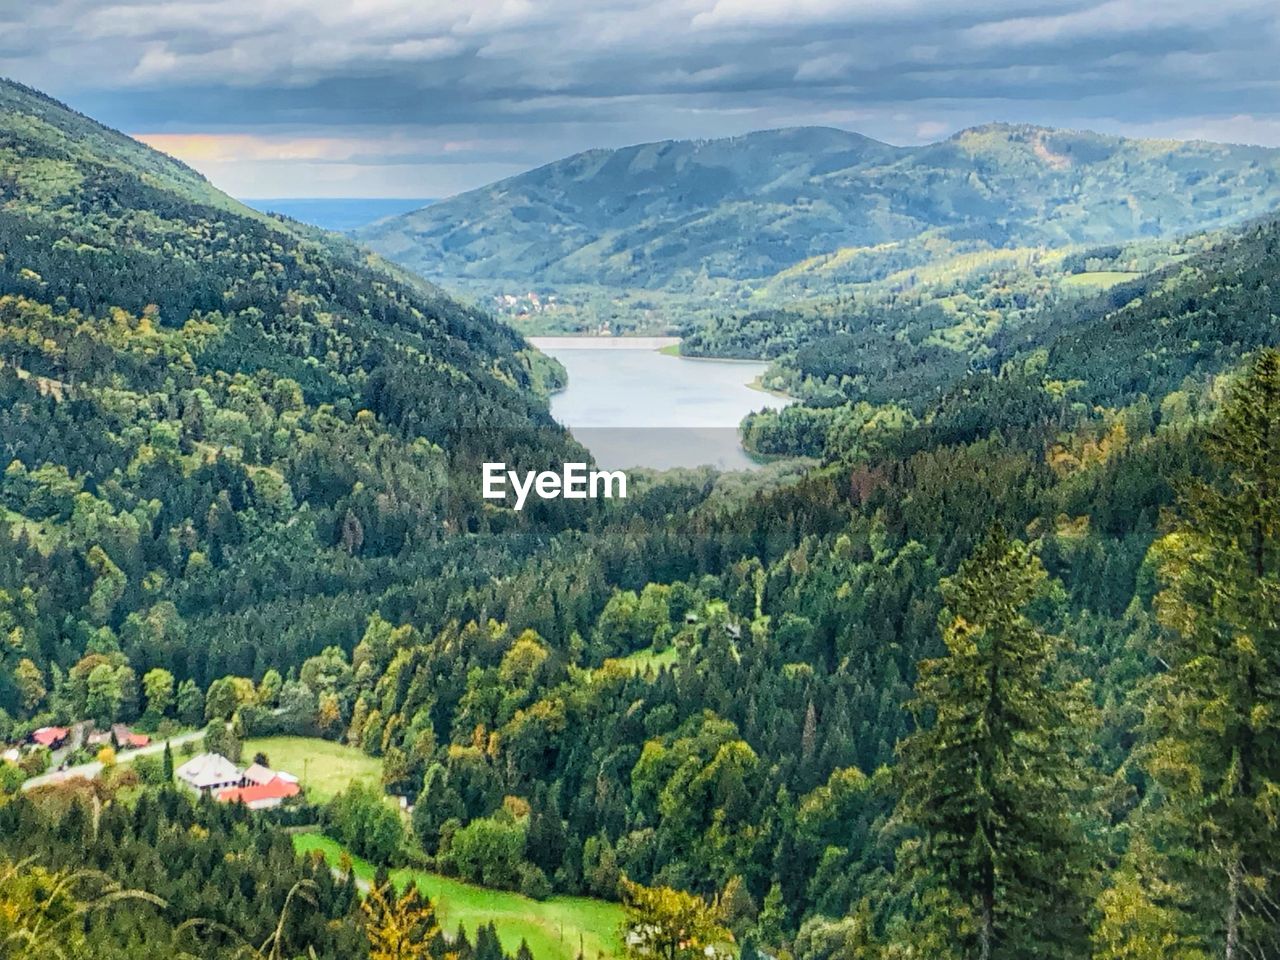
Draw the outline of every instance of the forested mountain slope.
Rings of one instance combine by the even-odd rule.
[[[1275,217],[1265,217],[1241,227],[1161,241],[1142,241],[1069,251],[1024,250],[967,255],[898,274],[853,294],[817,298],[800,306],[721,316],[687,336],[680,349],[693,356],[730,356],[775,360],[765,383],[826,407],[846,401],[897,402],[918,411],[938,391],[971,372],[997,372],[1004,363],[1038,350],[1051,351],[1051,368],[1064,383],[1085,381],[1089,392],[1112,389],[1128,376],[1130,392],[1152,391],[1151,377],[1160,371],[1162,389],[1191,371],[1227,365],[1244,350],[1273,341],[1271,318],[1277,310],[1273,288],[1278,230]],[[1188,353],[1187,342],[1205,345]]]
[[[1066,256],[1021,254],[986,258],[952,276],[931,279],[927,273],[856,296],[818,301],[802,309],[765,311],[721,320],[690,336],[683,348],[692,353],[771,357],[775,361],[764,382],[802,397],[807,405],[752,416],[748,438],[763,451],[815,453],[850,423],[865,419],[867,409],[894,410],[909,417],[930,413],[940,396],[978,378],[1029,365],[1054,385],[1060,399],[1079,405],[1121,406],[1176,394],[1185,400],[1184,381],[1202,385],[1252,350],[1280,342],[1280,300],[1272,280],[1280,268],[1280,221],[1270,216],[1236,229],[1175,240],[1093,248]]]
[[[662,142],[583,153],[366,228],[360,235],[368,244],[427,277],[485,292],[568,289],[577,284],[683,293],[702,305],[746,303],[748,294],[780,301],[846,283],[867,282],[946,254],[980,249],[1106,243],[1132,238],[1166,236],[1229,223],[1271,207],[1280,199],[1280,153],[1265,148],[1140,140],[1016,125],[990,125],[921,147],[898,148],[838,129],[804,128],[760,132],[723,140]]]
[[[76,658],[97,630],[137,636],[143,614],[171,645],[186,616],[224,615],[268,589],[288,596],[295,627],[318,651],[326,636],[300,610],[374,574],[369,569],[413,548],[489,522],[479,502],[478,462],[493,457],[545,465],[579,450],[547,413],[543,393],[560,371],[510,330],[332,235],[258,214],[223,195],[188,168],[19,85],[2,83],[0,95],[0,426],[5,471],[0,488],[0,624],[17,639],[5,653],[51,664]],[[12,668],[0,671],[0,707],[16,708]],[[255,659],[259,634],[246,640],[246,656]]]
[[[187,167],[28,90],[7,83],[0,87],[0,164],[3,225],[0,292],[91,314],[118,307],[173,332],[193,318],[217,328],[210,353],[195,358],[198,368],[245,372],[264,370],[296,380],[309,401],[366,401],[373,412],[413,420],[413,431],[437,443],[458,434],[460,409],[500,430],[532,420],[547,428],[551,422],[530,399],[531,359],[519,335],[448,299],[437,289],[367,259],[361,251],[330,234],[263,216],[223,195]]]

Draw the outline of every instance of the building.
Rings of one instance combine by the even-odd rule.
[[[60,747],[65,743],[71,732],[70,728],[51,726],[36,729],[31,735],[32,742],[52,750]]]
[[[106,731],[96,731],[88,735],[87,742],[89,746],[108,746],[113,744],[122,749],[135,749],[146,746],[150,743],[150,736],[133,732],[126,725],[117,723]]]
[[[259,763],[254,763],[244,770],[243,775],[247,785],[263,785],[269,783],[279,775],[277,772]],[[285,775],[288,779],[297,779]]]
[[[255,783],[251,782],[244,786],[223,790],[217,794],[217,800],[226,803],[242,802],[251,810],[269,809],[280,805],[285,800],[300,794],[300,788],[295,778],[281,774],[277,774],[264,783]]]
[[[218,793],[244,785],[244,776],[240,769],[228,759],[218,754],[204,753],[194,757],[180,766],[175,772],[178,780],[197,792]]]

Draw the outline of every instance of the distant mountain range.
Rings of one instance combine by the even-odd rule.
[[[730,305],[830,290],[833,284],[866,282],[949,254],[987,248],[1094,244],[1170,235],[1234,223],[1280,204],[1280,150],[1201,142],[1141,140],[1020,125],[997,124],[974,128],[924,147],[897,147],[843,130],[811,127],[766,131],[728,139],[660,142],[579,154],[361,229],[357,235],[376,250],[439,283],[491,293],[580,285],[673,293]]]

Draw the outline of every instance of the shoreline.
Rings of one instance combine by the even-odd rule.
[[[786,392],[766,387],[762,382],[762,375],[759,375],[746,384],[748,388],[780,399],[788,400],[794,402],[798,402],[796,398]]]
[[[683,338],[667,336],[638,336],[632,337],[586,336],[568,335],[527,337],[526,341],[533,348],[545,352],[552,349],[569,350],[640,350],[657,352],[663,355],[688,361],[724,364],[769,364],[769,361],[748,358],[688,356],[678,352]],[[780,399],[796,403],[797,398],[785,392],[769,388],[763,385],[761,373],[744,384],[748,389]],[[570,385],[566,384],[547,394],[548,398],[567,390]]]
[[[539,350],[554,349],[609,350],[650,350],[657,351],[680,344],[680,337],[662,336],[615,337],[611,336],[535,336],[525,338],[529,344]]]

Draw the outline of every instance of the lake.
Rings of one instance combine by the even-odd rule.
[[[680,342],[675,338],[534,337],[529,342],[565,365],[569,379],[567,388],[551,398],[551,412],[592,453],[600,467],[612,469],[636,467],[663,469],[709,465],[724,470],[754,469],[760,465],[743,450],[737,428],[743,417],[754,410],[783,407],[790,401],[748,386],[768,368],[764,362],[692,359],[661,353],[661,348]]]

